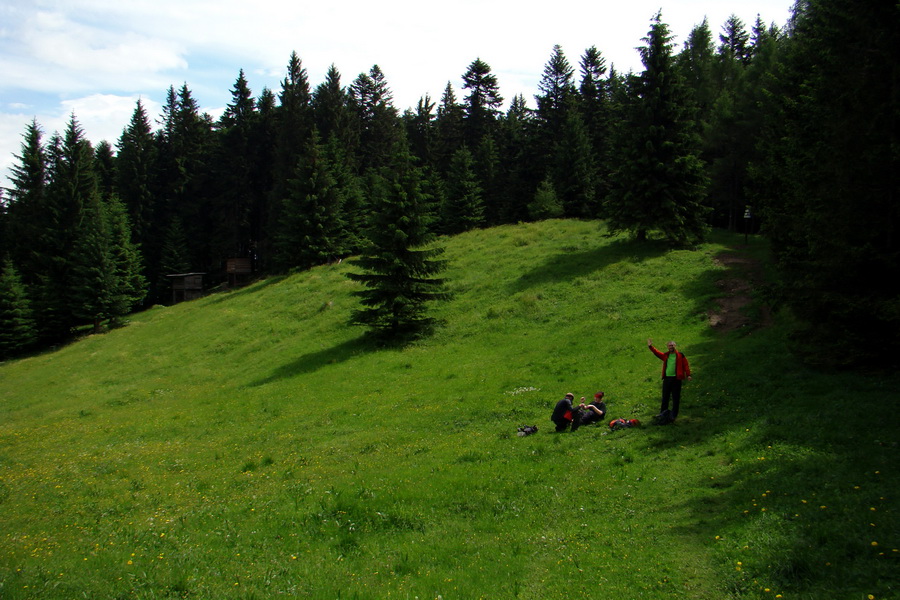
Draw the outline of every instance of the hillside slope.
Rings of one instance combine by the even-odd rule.
[[[0,368],[0,598],[273,598],[777,598],[888,598],[897,596],[896,431],[892,377],[808,372],[786,353],[781,330],[750,305],[745,326],[726,334],[709,325],[723,281],[741,274],[715,257],[729,251],[764,258],[765,246],[722,234],[694,252],[606,237],[597,222],[553,221],[476,231],[444,240],[453,299],[434,308],[446,325],[433,336],[405,348],[377,349],[346,323],[354,304],[347,262],[136,315],[127,327]],[[646,339],[676,339],[695,367],[678,424],[612,433],[601,425],[569,434],[550,434],[550,408],[565,393],[606,392],[611,415],[649,419],[658,409],[659,363],[646,349]],[[846,427],[848,392],[855,412],[866,417],[864,427]],[[514,434],[521,424],[538,424],[540,433],[521,439]]]

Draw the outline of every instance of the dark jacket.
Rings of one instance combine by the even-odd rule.
[[[567,397],[565,397],[557,403],[551,415],[550,420],[558,425],[572,420],[573,408],[573,400]]]

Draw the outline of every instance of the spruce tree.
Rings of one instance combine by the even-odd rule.
[[[169,224],[164,230],[161,244],[156,286],[158,292],[158,301],[167,302],[171,301],[171,281],[166,275],[189,273],[191,269],[190,254],[187,244],[185,231],[178,216],[174,214]]]
[[[566,216],[572,218],[591,218],[597,216],[596,173],[596,164],[587,129],[579,112],[572,110],[567,113],[560,139],[557,144],[554,160],[553,179],[556,183],[556,188]]]
[[[682,50],[676,57],[676,67],[686,86],[688,93],[695,105],[697,110],[696,118],[700,129],[709,122],[709,115],[720,91],[720,87],[715,78],[717,57],[708,20],[704,18],[702,22],[691,30]]]
[[[463,125],[464,115],[464,108],[457,100],[455,92],[449,81],[442,95],[441,101],[438,106],[435,120],[436,136],[434,153],[435,157],[434,164],[438,172],[443,175],[448,172],[453,155],[464,143]]]
[[[113,317],[113,300],[116,284],[115,266],[112,253],[109,225],[99,193],[95,193],[85,199],[77,229],[77,237],[69,266],[72,275],[68,292],[73,316],[79,323],[92,323],[94,333],[99,333],[103,321]]]
[[[494,134],[484,136],[473,154],[473,169],[481,191],[483,207],[483,225],[488,226],[498,225],[501,221],[502,206],[500,202],[503,182],[501,178],[499,148]]]
[[[425,95],[418,100],[415,110],[408,110],[404,112],[403,119],[407,139],[409,140],[412,153],[422,166],[434,167],[435,123],[435,109],[436,105],[431,99],[429,95]]]
[[[445,262],[438,260],[444,249],[430,245],[432,241],[424,215],[424,200],[421,190],[421,176],[407,150],[398,148],[392,167],[385,170],[372,193],[372,220],[366,245],[361,255],[353,264],[362,271],[348,274],[349,278],[362,284],[365,288],[354,293],[360,300],[362,307],[354,311],[351,317],[351,324],[364,326],[377,337],[385,341],[402,341],[427,332],[437,321],[428,314],[428,304],[447,297],[444,280],[434,277],[445,269]]]
[[[565,55],[560,45],[555,45],[550,59],[545,66],[541,80],[538,85],[540,94],[536,96],[537,106],[536,114],[542,126],[546,139],[554,139],[562,131],[568,111],[574,108],[574,103],[576,92],[574,81],[574,70]]]
[[[321,140],[326,143],[333,136],[345,149],[348,154],[348,158],[355,158],[358,145],[358,131],[354,128],[353,123],[355,116],[350,110],[348,93],[341,83],[341,74],[333,64],[327,72],[325,81],[316,87],[311,102],[316,126]]]
[[[193,271],[209,271],[221,261],[211,258],[210,241],[213,230],[212,223],[213,215],[211,195],[217,189],[210,180],[210,174],[213,164],[213,140],[212,123],[199,112],[199,106],[186,83],[177,92],[171,87],[163,111],[163,127],[158,137],[160,173],[158,192],[159,210],[154,212],[154,219],[161,236],[176,214],[184,228]]]
[[[548,176],[542,181],[534,195],[533,201],[528,204],[528,211],[529,215],[532,220],[540,220],[563,217],[564,212],[563,207],[557,196],[553,183]]]
[[[94,150],[94,169],[97,177],[98,189],[103,199],[108,198],[116,194],[117,190],[115,172],[115,166],[116,158],[111,145],[106,140],[100,140]]]
[[[572,136],[576,135],[573,126],[583,128],[583,123],[575,126],[569,115],[576,110],[577,94],[574,82],[574,70],[559,45],[555,45],[550,59],[544,68],[542,79],[538,85],[540,93],[535,98],[537,102],[536,117],[538,144],[543,151],[539,161],[534,167],[550,177],[568,216],[586,216],[582,199],[575,199],[576,188],[592,187],[592,184],[573,184],[573,177],[587,175],[592,181],[593,173],[588,174],[582,171],[576,174],[572,172],[569,162],[574,153],[587,152],[587,159],[593,167],[592,153],[589,147],[582,146],[583,138],[577,140],[579,146],[576,150],[570,147],[573,142]]]
[[[127,208],[130,222],[134,232],[134,241],[144,250],[147,269],[158,261],[159,250],[158,229],[155,225],[156,204],[155,177],[157,151],[149,118],[141,100],[138,100],[130,121],[119,138],[116,165],[116,176],[118,195]]]
[[[605,210],[612,231],[629,231],[639,240],[646,239],[651,231],[661,231],[668,242],[677,245],[688,245],[703,239],[706,234],[704,197],[707,180],[699,154],[699,141],[682,84],[673,64],[671,37],[667,26],[658,13],[640,50],[645,71],[630,81],[630,98],[617,147],[621,160],[616,175],[615,187]]]
[[[39,254],[34,251],[40,247],[44,229],[49,226],[47,220],[51,215],[46,212],[46,197],[49,173],[47,156],[42,140],[42,130],[34,119],[26,128],[20,154],[14,157],[18,160],[11,168],[11,186],[7,189],[8,197],[4,246],[14,264],[17,264],[25,285],[36,285],[41,268]]]
[[[112,325],[117,325],[122,317],[132,312],[145,297],[147,293],[147,280],[143,274],[142,264],[143,264],[142,254],[138,245],[133,242],[132,231],[126,208],[118,198],[114,196],[104,202],[104,215],[106,220],[114,277],[109,317]]]
[[[36,328],[30,302],[25,288],[11,260],[7,257],[4,261],[0,273],[0,360],[16,356],[34,345],[37,340]]]
[[[311,91],[307,72],[296,52],[292,52],[285,77],[282,81],[279,96],[280,104],[275,112],[275,126],[273,155],[271,173],[272,181],[268,205],[269,211],[263,216],[261,226],[264,233],[261,237],[260,259],[263,266],[274,266],[275,242],[281,217],[282,200],[287,197],[288,182],[293,176],[299,157],[306,147],[313,130],[313,116],[311,104]]]
[[[462,147],[454,154],[448,175],[446,195],[442,209],[442,232],[449,234],[458,234],[482,226],[484,222],[484,210],[483,193],[474,170],[474,159],[471,153],[466,147]]]
[[[886,341],[900,338],[900,294],[892,283],[900,277],[900,205],[898,201],[898,113],[896,73],[900,42],[896,32],[897,8],[895,1],[812,0],[800,3],[776,78],[766,80],[768,98],[772,98],[763,140],[765,151],[754,172],[764,180],[762,214],[776,261],[780,296],[789,308],[798,327],[792,339],[798,352],[810,363],[832,367],[885,365],[895,369],[898,363],[896,354],[884,350]]]
[[[592,46],[585,51],[580,63],[581,81],[579,87],[579,111],[586,128],[595,164],[595,168],[592,179],[598,203],[607,195],[610,172],[611,115],[609,83],[605,76],[607,75],[606,61],[598,50]]]
[[[527,220],[529,216],[527,205],[539,183],[538,179],[540,175],[534,167],[538,152],[532,134],[533,113],[527,106],[524,96],[520,94],[513,98],[507,111],[498,124],[499,184],[499,197],[495,202],[498,208],[501,223],[514,223]]]
[[[362,72],[351,85],[349,91],[350,105],[356,113],[359,132],[358,162],[361,171],[371,168],[381,168],[389,163],[394,145],[400,140],[402,135],[401,124],[397,111],[393,104],[393,97],[383,73],[378,65],[374,65],[367,74]]]
[[[214,172],[215,193],[212,204],[211,258],[217,263],[228,258],[238,257],[245,258],[251,256],[254,239],[251,214],[258,195],[265,191],[258,188],[254,157],[258,148],[254,144],[254,129],[257,123],[256,105],[243,71],[241,70],[232,90],[232,102],[228,104],[218,126],[215,167]]]
[[[463,89],[468,90],[468,94],[464,97],[464,141],[471,148],[478,147],[483,137],[493,133],[503,100],[500,94],[497,78],[492,72],[490,66],[479,58],[472,62],[463,76]]]
[[[341,257],[345,250],[345,229],[343,219],[343,194],[335,178],[333,169],[315,133],[308,143],[305,153],[300,158],[287,190],[288,194],[283,201],[279,234],[276,240],[277,265],[284,270],[295,268],[306,269]]]
[[[93,150],[76,118],[72,114],[63,137],[55,136],[50,145],[50,181],[47,188],[40,233],[33,247],[38,264],[37,271],[38,281],[33,299],[36,316],[42,338],[51,343],[67,338],[75,325],[82,321],[85,312],[73,298],[75,287],[80,285],[75,265],[84,264],[89,259],[81,254],[87,250],[87,242],[81,239],[86,231],[92,230],[83,223],[87,208],[99,203],[99,192],[93,163],[94,159]]]
[[[749,63],[751,56],[750,35],[746,30],[746,26],[740,18],[732,14],[723,26],[723,32],[719,35],[720,42],[719,53],[729,59],[738,61],[744,64]]]

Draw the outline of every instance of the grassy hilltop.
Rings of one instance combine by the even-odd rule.
[[[801,367],[786,351],[783,324],[768,321],[757,304],[743,308],[750,324],[730,333],[710,326],[709,313],[730,287],[722,282],[744,278],[743,262],[714,260],[724,253],[765,260],[764,242],[720,233],[695,252],[607,237],[597,222],[551,221],[469,232],[443,241],[453,299],[433,309],[447,324],[432,337],[402,349],[373,349],[347,320],[355,304],[345,262],[133,316],[129,326],[34,357],[0,365],[0,598],[178,598],[625,599],[883,599],[900,597],[896,378],[820,372]],[[551,434],[550,409],[563,394],[606,391],[610,415],[650,420],[658,409],[660,362],[645,348],[648,336],[660,345],[674,338],[692,362],[694,381],[686,384],[678,424],[613,432],[600,425],[565,434]],[[542,431],[521,439],[515,429],[536,423]]]

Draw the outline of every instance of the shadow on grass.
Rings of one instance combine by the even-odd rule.
[[[247,294],[256,293],[268,287],[284,281],[287,277],[286,275],[280,275],[276,276],[271,276],[261,280],[253,282],[243,287],[234,289],[223,289],[212,293],[206,297],[208,302],[211,304],[221,303]]]
[[[723,591],[730,597],[755,597],[766,587],[786,597],[825,598],[894,597],[900,587],[900,547],[900,518],[894,507],[900,484],[892,466],[898,463],[896,392],[897,375],[876,376],[814,369],[803,364],[788,351],[786,330],[765,316],[764,296],[760,298],[761,272],[748,262],[747,250],[733,245],[728,250],[742,260],[724,262],[725,269],[710,269],[682,285],[684,296],[695,299],[698,315],[735,290],[717,282],[748,281],[751,285],[738,291],[752,297],[739,328],[709,328],[704,340],[684,348],[694,370],[694,380],[685,385],[681,414],[676,425],[647,428],[637,443],[642,454],[668,460],[674,485],[693,490],[660,511],[676,533],[709,550],[711,559],[720,561]]]
[[[378,350],[368,337],[364,335],[344,342],[336,346],[305,354],[292,361],[275,368],[268,376],[250,383],[249,387],[259,387],[283,379],[287,379],[314,372],[324,367],[344,362],[362,353]]]
[[[525,273],[509,287],[511,293],[524,291],[530,288],[583,277],[624,260],[639,262],[663,255],[671,249],[664,241],[640,242],[620,239],[598,248],[586,251],[573,251],[552,256],[542,264]]]
[[[665,508],[680,521],[672,530],[712,550],[712,556],[723,562],[726,591],[736,597],[756,594],[762,584],[778,592],[805,597],[889,597],[900,588],[899,552],[894,551],[900,532],[900,521],[888,502],[900,491],[896,477],[887,475],[898,460],[896,403],[887,401],[896,385],[896,377],[825,372],[808,368],[788,352],[783,328],[748,328],[726,334],[710,329],[707,339],[686,349],[696,376],[685,386],[680,419],[675,425],[648,430],[643,450],[649,455],[676,454],[684,464],[671,465],[683,485],[695,487],[685,501]],[[891,540],[889,549],[872,545],[881,540]]]

